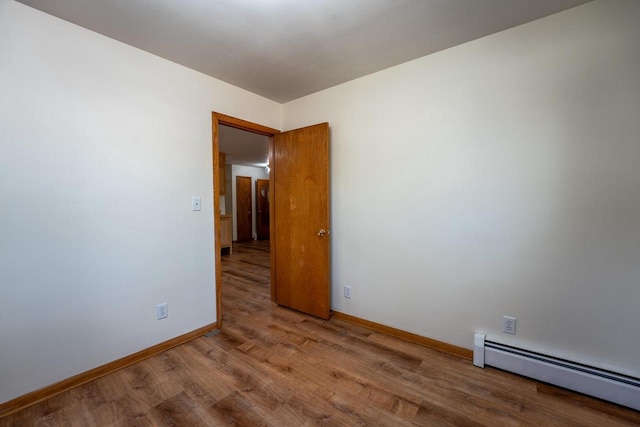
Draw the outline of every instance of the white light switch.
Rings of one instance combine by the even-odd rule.
[[[192,211],[200,211],[201,209],[201,198],[199,197],[193,197],[192,200]]]

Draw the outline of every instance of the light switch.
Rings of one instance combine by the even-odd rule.
[[[201,211],[201,198],[199,197],[193,197],[192,200],[192,211]]]

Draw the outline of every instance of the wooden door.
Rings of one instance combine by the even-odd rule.
[[[270,208],[269,203],[269,180],[261,179],[257,179],[256,183],[255,194],[256,204],[255,202],[256,210],[256,234],[258,240],[264,240],[269,239],[270,235],[269,220],[270,220],[269,211]]]
[[[274,217],[272,224],[273,277],[275,288],[276,303],[326,319],[330,317],[329,196],[329,143],[328,122],[275,135],[273,139],[271,165],[272,183],[272,213]]]
[[[251,183],[252,177],[236,176],[236,215],[237,241],[248,241],[252,240],[252,206]]]

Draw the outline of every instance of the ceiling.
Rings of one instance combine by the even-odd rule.
[[[224,125],[219,125],[219,152],[226,153],[226,164],[231,164],[251,166],[259,166],[263,167],[267,165],[269,161],[269,140],[267,136],[257,134]]]
[[[585,3],[590,0],[54,0],[20,0],[20,2],[58,17],[281,103],[289,101],[401,63],[497,32]]]

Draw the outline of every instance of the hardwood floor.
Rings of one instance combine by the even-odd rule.
[[[268,241],[233,245],[233,255],[222,257],[224,325],[220,334],[202,337],[38,404],[0,420],[0,426],[191,426],[239,425],[246,426],[306,426],[319,425],[342,426],[444,426],[448,425],[479,426],[531,425],[540,426],[609,426],[640,425],[640,413],[621,407],[490,368],[477,369],[468,360],[429,349],[337,320],[324,321],[276,306],[270,302]]]

